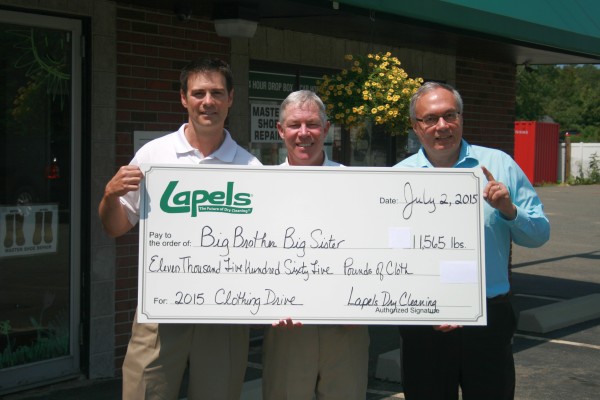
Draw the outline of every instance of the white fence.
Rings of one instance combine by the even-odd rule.
[[[600,160],[600,143],[571,143],[571,151],[570,174],[571,176],[576,177],[580,175],[580,168],[583,172],[583,176],[588,178],[589,172],[589,163],[591,159],[591,155],[595,153]],[[568,177],[565,177],[565,143],[561,143],[559,148],[558,163],[558,180],[562,182],[566,181]]]

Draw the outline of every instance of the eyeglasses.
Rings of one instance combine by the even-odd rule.
[[[453,123],[457,121],[460,114],[460,112],[449,112],[441,116],[433,115],[428,115],[423,118],[416,118],[417,121],[421,122],[428,127],[434,126],[438,123],[440,118],[442,118],[448,123]]]

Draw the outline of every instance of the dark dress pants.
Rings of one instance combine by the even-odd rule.
[[[467,326],[445,333],[436,331],[430,326],[400,326],[402,341],[401,351],[404,395],[407,400],[458,399],[458,390],[460,385],[463,400],[492,399],[514,399],[515,371],[512,350],[512,340],[516,325],[516,318],[507,296],[488,300],[488,326]]]

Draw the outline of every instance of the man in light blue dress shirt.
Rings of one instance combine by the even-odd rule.
[[[549,239],[550,227],[540,200],[525,174],[509,155],[499,150],[469,144],[462,138],[463,124],[463,103],[460,95],[452,86],[428,81],[411,98],[410,115],[412,126],[421,144],[418,153],[398,163],[396,167],[431,168],[437,167],[458,168],[481,167],[488,181],[483,191],[485,224],[485,247],[487,310],[488,325],[483,327],[465,327],[450,325],[434,326],[406,326],[400,328],[402,344],[403,384],[406,399],[458,399],[458,389],[460,385],[463,399],[514,399],[515,372],[511,341],[517,324],[509,298],[510,288],[510,273],[509,269],[511,242],[526,247],[539,247]]]

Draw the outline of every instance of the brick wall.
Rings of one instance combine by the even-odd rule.
[[[184,22],[179,21],[173,13],[166,11],[118,6],[117,11],[117,52],[116,56],[117,72],[117,108],[116,131],[116,167],[130,163],[133,153],[133,134],[134,130],[157,131],[175,131],[187,118],[187,113],[181,104],[179,93],[179,72],[186,63],[195,58],[205,56],[214,56],[228,60],[230,52],[230,40],[216,36],[212,23],[208,17],[196,17]],[[115,331],[115,368],[120,371],[130,335],[131,327],[137,303],[138,249],[138,227],[116,240]]]
[[[516,84],[516,66],[511,64],[497,63],[465,58],[457,58],[456,64],[456,88],[460,92],[464,102],[464,138],[472,144],[477,144],[500,149],[511,155],[514,151],[514,131]]]

